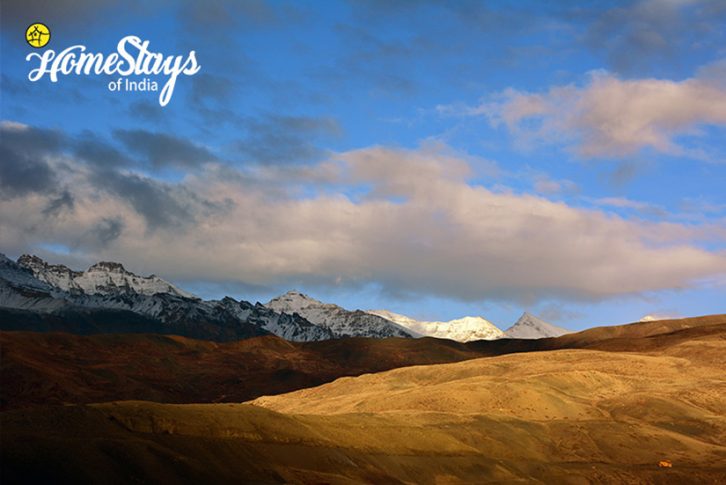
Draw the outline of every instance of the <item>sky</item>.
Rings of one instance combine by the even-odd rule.
[[[140,274],[156,274],[206,298],[232,297],[263,302],[292,288],[351,309],[386,309],[424,320],[446,320],[477,314],[506,329],[525,310],[570,329],[635,321],[646,315],[677,317],[726,312],[726,1],[696,0],[457,2],[375,0],[341,1],[5,1],[1,5],[0,156],[0,251],[14,258],[27,252],[80,270],[99,260],[113,260]],[[159,91],[109,90],[116,80],[156,82],[160,91],[169,74],[74,73],[28,79],[43,53],[78,45],[107,59],[126,36],[136,36],[161,57],[195,55],[199,72],[178,75],[169,103],[161,107]],[[25,42],[25,29],[35,21],[47,25],[52,35],[46,47],[34,48]]]

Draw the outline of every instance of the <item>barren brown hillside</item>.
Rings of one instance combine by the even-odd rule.
[[[283,395],[262,397],[249,404],[168,405],[145,402],[120,402],[83,406],[49,407],[10,411],[2,414],[2,469],[7,483],[34,481],[126,483],[130,481],[165,483],[431,483],[724,483],[726,476],[726,331],[722,324],[686,328],[644,338],[650,342],[643,351],[561,350],[521,353],[448,364],[407,367],[376,374],[342,378],[328,384]]]
[[[455,362],[481,357],[528,351],[581,348],[621,351],[639,351],[668,347],[683,339],[724,331],[726,315],[703,317],[596,328],[552,339],[482,341],[465,344],[441,339],[375,339],[353,338],[299,344],[268,336],[227,343],[217,343],[174,336],[135,334],[81,336],[61,333],[0,332],[1,359],[0,364],[0,403],[4,409],[44,404],[85,403],[133,399],[172,403],[241,402],[263,395],[277,394],[322,384],[343,376],[352,376],[406,366]]]

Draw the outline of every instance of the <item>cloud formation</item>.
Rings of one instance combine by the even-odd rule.
[[[192,168],[211,161],[216,161],[217,157],[206,148],[195,144],[189,141],[169,134],[152,132],[138,129],[132,130],[125,130],[121,129],[114,132],[114,136],[118,139],[130,150],[141,156],[155,168],[170,166],[180,168]]]
[[[0,205],[0,247],[12,255],[46,243],[67,246],[74,257],[83,253],[90,259],[117,259],[141,271],[158,273],[173,279],[259,286],[323,285],[337,288],[375,285],[392,295],[433,295],[469,301],[508,300],[534,302],[550,298],[598,299],[692,285],[697,280],[726,274],[726,252],[726,231],[698,226],[627,219],[602,210],[583,209],[531,195],[497,192],[471,182],[473,158],[441,145],[425,145],[413,151],[376,146],[341,153],[323,162],[302,168],[259,165],[244,171],[215,162],[175,183],[162,182],[141,174],[115,169],[100,173],[83,163],[48,155],[42,158],[69,193],[71,204],[37,191],[18,192]]]
[[[313,142],[321,138],[332,138],[339,137],[342,133],[342,129],[337,120],[329,117],[267,115],[255,118],[242,119],[240,123],[246,133],[244,138],[235,143],[236,151],[247,159],[259,163],[267,164],[276,163],[289,163],[309,160],[320,156],[325,152]]]
[[[711,50],[718,49],[723,38],[719,28],[726,19],[726,8],[723,3],[706,0],[639,0],[623,2],[596,3],[592,5],[581,4],[565,12],[562,18],[586,20],[587,28],[583,35],[584,43],[595,52],[603,53],[610,67],[618,72],[630,74],[663,68],[699,50]]]
[[[0,125],[0,132],[2,136],[2,143],[0,147],[0,200],[7,198],[35,192],[47,192],[53,189],[56,183],[55,175],[44,157],[60,150],[64,143],[63,137],[57,133],[49,130],[37,129],[18,123],[3,121]]]
[[[604,71],[592,72],[585,86],[566,85],[553,87],[542,94],[508,89],[486,100],[479,106],[463,110],[466,114],[487,116],[493,125],[503,125],[520,141],[526,144],[537,143],[563,143],[573,148],[576,154],[582,157],[620,157],[632,155],[647,147],[661,153],[699,158],[705,154],[690,149],[679,141],[680,137],[697,136],[703,126],[726,127],[726,62],[722,61],[703,69],[694,77],[680,81],[653,79],[624,80]]]

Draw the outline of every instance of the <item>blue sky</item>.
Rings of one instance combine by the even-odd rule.
[[[2,15],[2,164],[0,168],[0,247],[11,257],[30,252],[80,269],[98,259],[117,259],[139,273],[157,273],[207,297],[231,296],[264,301],[292,287],[350,308],[384,308],[424,319],[449,319],[478,313],[505,328],[525,309],[570,329],[635,320],[646,314],[681,316],[722,312],[726,294],[726,164],[726,64],[725,3],[712,1],[645,0],[628,2],[263,2],[4,2]],[[127,34],[149,41],[151,51],[184,56],[193,49],[202,68],[196,75],[179,77],[170,104],[160,107],[157,92],[109,92],[114,75],[67,76],[30,82],[24,29],[36,20],[48,24],[53,36],[47,48],[59,51],[76,43],[108,56]]]

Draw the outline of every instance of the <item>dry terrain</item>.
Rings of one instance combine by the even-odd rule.
[[[726,314],[703,317],[597,328],[550,339],[478,341],[465,344],[441,339],[382,339],[352,338],[306,343],[292,343],[273,336],[261,337],[226,343],[218,343],[175,336],[147,334],[126,334],[85,336],[61,333],[17,332],[0,332],[0,408],[5,410],[45,404],[89,403],[122,400],[141,400],[168,403],[242,402],[264,395],[278,394],[322,384],[339,378],[415,365],[449,363],[482,357],[541,350],[570,349],[593,349],[613,351],[641,351],[660,348],[673,339],[680,340],[726,329]]]
[[[572,349],[517,353],[453,363],[407,367],[374,374],[340,378],[331,383],[286,394],[262,397],[245,404],[162,404],[134,401],[88,405],[25,408],[2,413],[2,466],[4,483],[52,482],[251,483],[726,483],[726,332],[723,315],[699,320],[626,326],[568,336]]]

